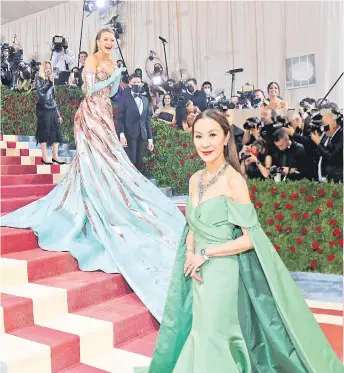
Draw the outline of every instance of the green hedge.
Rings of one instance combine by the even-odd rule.
[[[248,181],[252,200],[255,204],[262,227],[270,238],[287,267],[291,271],[310,271],[337,274],[342,274],[343,262],[342,248],[343,244],[343,191],[341,185],[331,184],[319,184],[307,181],[284,183],[275,183],[271,181]],[[155,142],[155,150],[151,153],[147,152],[144,161],[144,172],[146,176],[155,178],[160,186],[171,186],[175,195],[182,195],[187,194],[188,186],[188,180],[194,172],[202,167],[202,163],[195,151],[191,135],[177,130],[168,125],[153,121],[153,126]],[[10,91],[2,86],[2,117],[3,133],[8,134],[34,135],[36,129],[35,106],[35,98],[34,93],[23,94]],[[65,87],[57,87],[57,99],[64,122],[62,128],[62,132],[66,141],[73,141],[73,125],[74,115],[83,96],[81,90]]]

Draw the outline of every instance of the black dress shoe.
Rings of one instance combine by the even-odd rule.
[[[51,162],[47,162],[42,159],[41,158],[41,163],[44,165],[53,165],[53,163]]]
[[[60,164],[58,165],[63,165],[67,163],[65,162],[60,162],[56,160],[53,158],[52,157],[52,162],[55,163]]]

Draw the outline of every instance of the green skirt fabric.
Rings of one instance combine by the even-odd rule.
[[[223,195],[206,201],[194,209],[189,198],[187,209],[187,221],[175,262],[169,292],[158,339],[150,367],[136,368],[135,373],[315,373],[344,373],[344,367],[332,349],[304,299],[276,251],[260,226],[253,204],[237,204]],[[213,258],[201,267],[200,276],[204,279],[203,283],[185,277],[183,271],[186,247],[185,242],[189,229],[194,232],[197,251],[210,246],[236,239],[242,234],[241,227],[246,227],[255,248],[239,255]]]

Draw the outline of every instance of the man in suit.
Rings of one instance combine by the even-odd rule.
[[[120,101],[117,117],[117,131],[122,145],[131,161],[140,172],[142,168],[142,161],[146,145],[148,140],[148,148],[151,152],[154,149],[151,122],[151,118],[148,101],[147,97],[141,95],[142,85],[141,78],[136,74],[132,74],[129,78],[129,87],[124,89],[122,97]]]

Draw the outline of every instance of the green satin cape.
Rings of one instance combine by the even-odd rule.
[[[239,255],[240,280],[239,285],[239,303],[240,325],[247,344],[254,373],[344,373],[344,367],[334,352],[323,333],[299,290],[278,254],[260,226],[253,204],[240,204],[225,198],[228,209],[228,221],[238,227],[237,236],[242,235],[240,227],[247,228],[255,249]],[[185,241],[189,230],[188,224],[184,230],[174,265],[170,287],[159,335],[150,367],[134,370],[138,373],[172,373],[175,365],[191,329],[192,321],[192,303],[191,278],[185,278],[183,271],[186,247]]]

